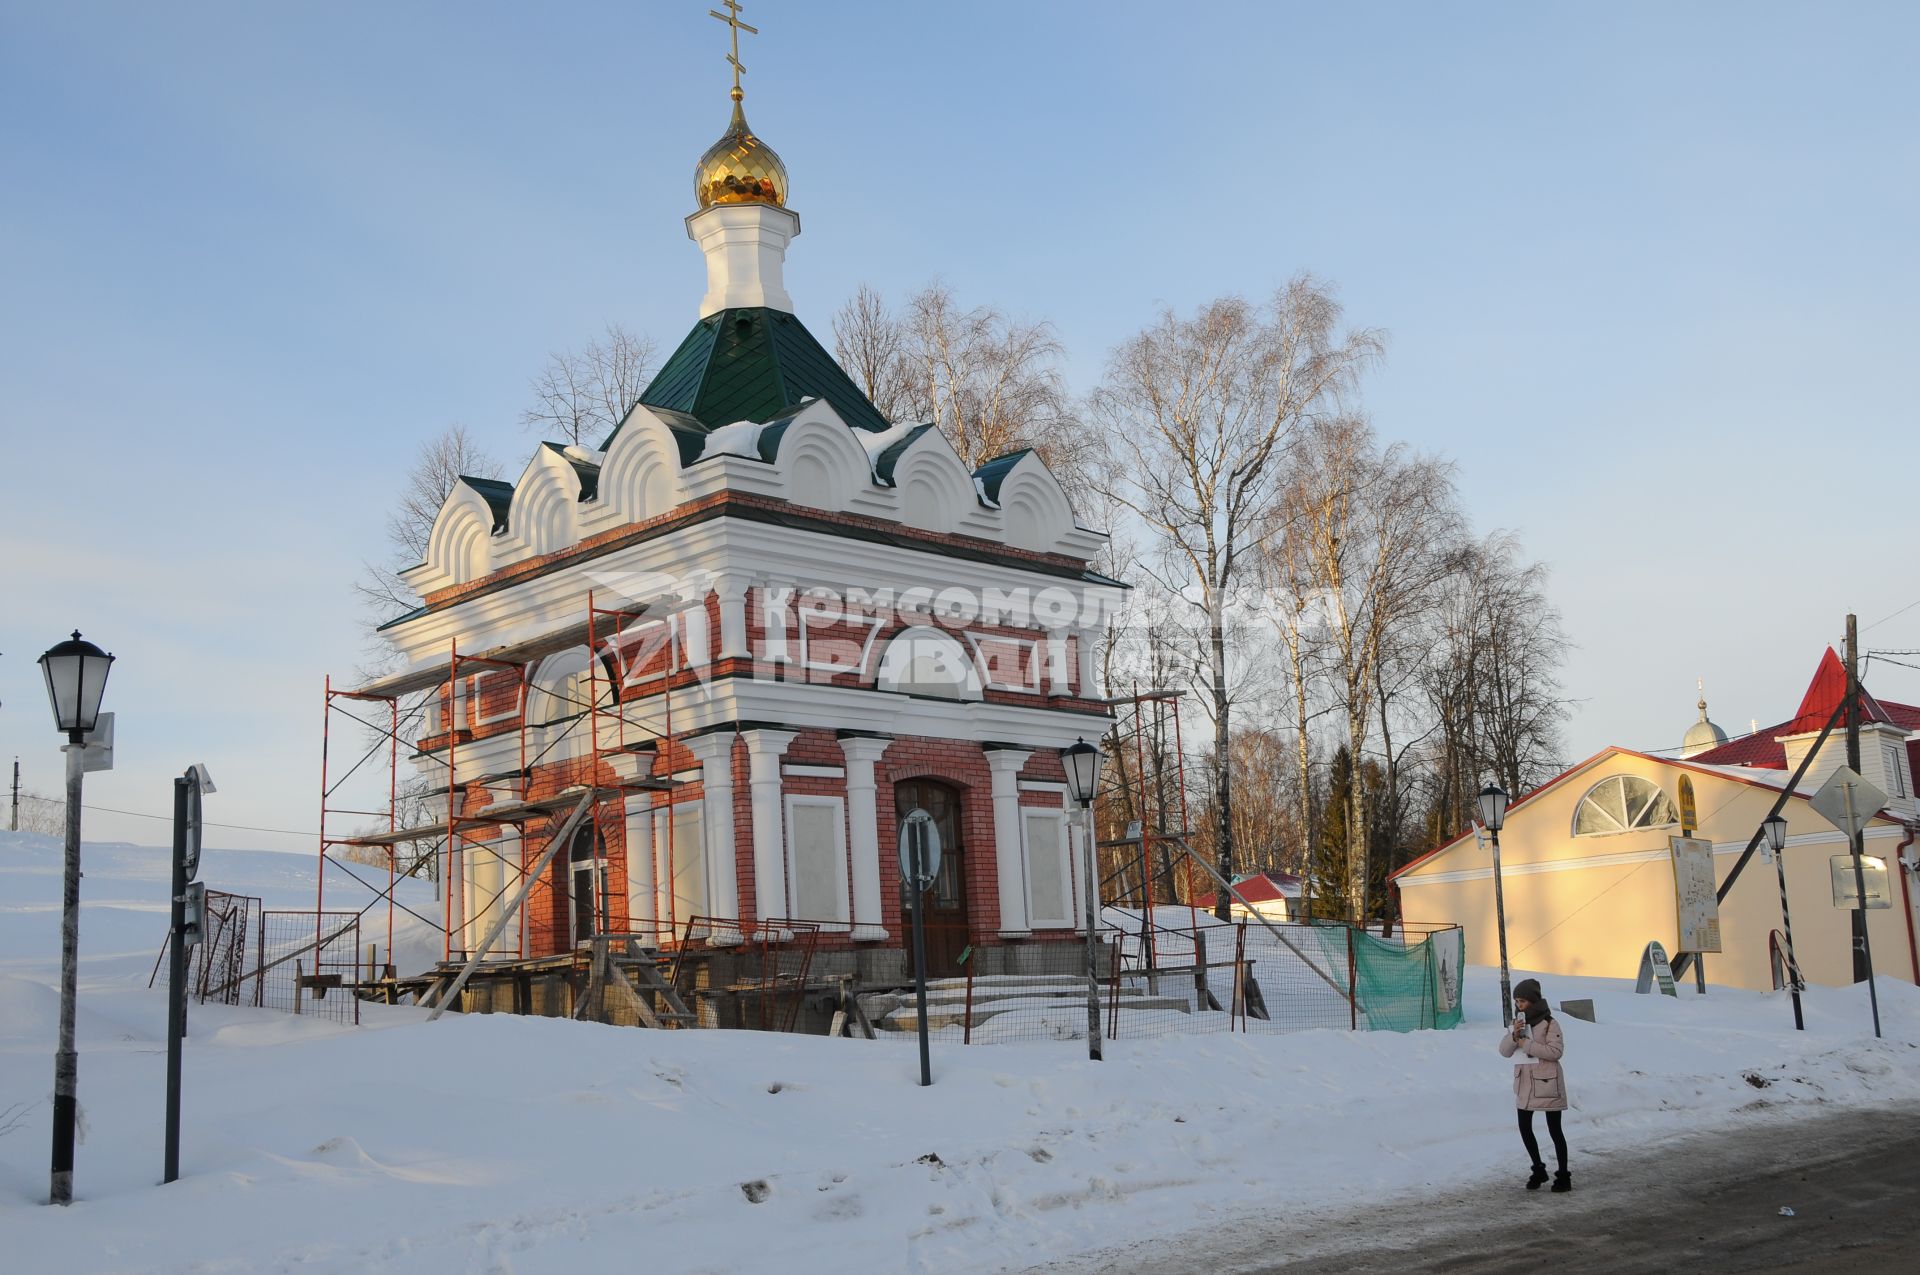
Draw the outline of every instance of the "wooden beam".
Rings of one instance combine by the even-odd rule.
[[[583,793],[572,812],[553,836],[548,846],[532,869],[526,874],[519,889],[494,923],[473,955],[429,1015],[428,1022],[436,1020],[459,994],[499,937],[507,927],[544,871],[590,810],[598,789],[589,789]]]

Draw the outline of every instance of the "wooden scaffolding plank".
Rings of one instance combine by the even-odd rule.
[[[596,804],[636,791],[664,791],[674,786],[667,779],[637,778],[632,780],[588,790],[579,786],[570,787],[548,798],[502,802],[458,818],[456,824],[477,827],[491,824],[520,823],[556,813],[572,806],[586,792]],[[444,821],[355,837],[330,839],[329,844],[387,847],[408,842],[441,838],[449,835],[451,825]]]
[[[474,652],[461,652],[460,662],[491,662],[510,665],[531,664],[547,656],[584,643],[590,635],[589,619],[583,618],[548,632]],[[452,673],[451,658],[430,661],[374,680],[357,689],[353,694],[377,698],[394,697],[426,690],[446,682]],[[657,608],[675,606],[684,600],[677,597],[661,597],[639,606],[618,611],[619,616],[641,618]]]

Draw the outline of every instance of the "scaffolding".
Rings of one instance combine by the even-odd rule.
[[[633,793],[663,793],[670,857],[677,786],[670,777],[656,778],[639,758],[659,757],[671,768],[674,685],[696,674],[674,666],[681,652],[670,617],[652,617],[652,606],[602,607],[590,591],[582,618],[541,635],[474,651],[462,651],[458,634],[449,639],[446,654],[347,690],[324,682],[319,849],[314,912],[314,948],[323,946],[329,881],[343,875],[372,895],[358,915],[386,904],[387,965],[391,968],[396,912],[403,911],[442,933],[442,962],[529,958],[527,895],[581,821],[567,818],[540,843],[533,828],[585,802],[594,874],[594,936],[642,928],[610,888],[611,863],[602,849]],[[532,723],[534,690],[553,701],[565,693],[533,685],[533,671],[546,657],[584,645],[588,653],[585,702],[563,720]],[[398,902],[396,885],[431,865],[436,865],[443,900],[435,918]],[[381,761],[388,769],[384,807],[348,802],[341,789],[367,766]],[[586,747],[545,764],[568,768],[556,790],[536,796],[536,772],[558,743],[584,724]],[[441,781],[425,792],[403,795],[398,775],[402,746],[415,762],[441,763]],[[343,772],[333,760],[336,718],[359,725],[373,740]],[[371,850],[385,860],[385,888],[352,867],[340,851]],[[477,927],[502,906],[518,916],[516,937],[493,932],[474,944]],[[468,878],[476,862],[499,864],[501,884],[482,900]],[[662,625],[667,641],[631,659],[635,634]],[[511,765],[476,770],[469,756],[483,743],[497,760],[503,746]],[[516,854],[505,854],[488,833],[510,827],[520,831]],[[640,708],[656,713],[662,729],[652,731],[634,712]],[[560,732],[536,749],[529,736],[534,729]],[[471,808],[467,790],[478,787],[488,795],[486,804]],[[620,756],[637,759],[627,775],[611,762]],[[662,917],[655,933],[671,936],[675,922]],[[663,649],[657,672],[650,657]]]
[[[1116,721],[1113,744],[1124,808],[1130,819],[1124,836],[1099,842],[1099,848],[1111,852],[1111,869],[1100,876],[1100,903],[1138,907],[1141,917],[1139,956],[1150,967],[1157,964],[1157,926],[1152,920],[1157,903],[1178,904],[1181,900],[1171,889],[1176,851],[1184,875],[1181,882],[1190,914],[1194,913],[1194,868],[1187,847],[1188,810],[1179,705],[1183,691],[1162,689],[1142,691],[1135,683],[1131,694],[1110,699],[1110,705],[1131,707],[1133,766],[1129,775],[1127,764],[1128,743]],[[1156,850],[1167,890],[1170,897],[1155,899]],[[1171,721],[1171,757],[1167,749]]]

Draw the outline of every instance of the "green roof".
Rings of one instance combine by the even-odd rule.
[[[974,471],[974,475],[987,499],[997,503],[1004,478],[1026,457],[1032,453],[1032,448],[1022,448],[989,460]]]
[[[794,315],[763,307],[726,309],[699,321],[642,394],[641,404],[691,415],[708,429],[743,420],[761,424],[787,413],[809,398],[825,399],[851,427],[876,432],[887,430],[887,422],[847,374]]]

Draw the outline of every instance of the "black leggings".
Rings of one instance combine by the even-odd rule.
[[[1555,1150],[1558,1169],[1563,1172],[1568,1169],[1568,1149],[1562,1130],[1562,1111],[1550,1110],[1545,1112],[1547,1129]],[[1540,1152],[1533,1128],[1533,1110],[1519,1109],[1517,1113],[1519,1130],[1522,1141],[1534,1164],[1542,1163]]]

